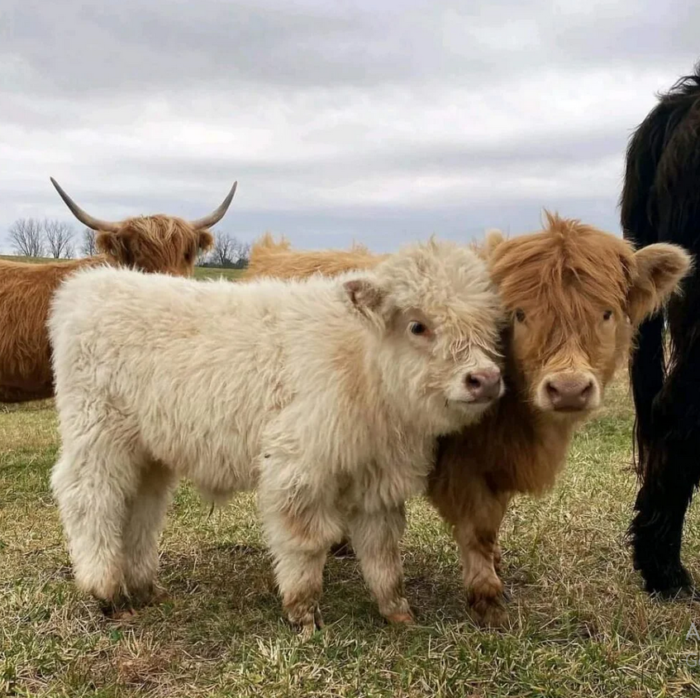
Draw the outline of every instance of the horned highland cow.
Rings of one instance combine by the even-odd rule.
[[[95,218],[80,208],[52,178],[52,183],[70,210],[81,223],[97,232],[95,245],[102,254],[82,259],[42,264],[25,263],[0,260],[0,403],[13,403],[50,398],[53,394],[53,379],[51,367],[51,352],[46,325],[51,298],[59,284],[77,270],[106,264],[131,267],[147,272],[158,272],[184,276],[192,275],[198,253],[211,247],[213,239],[208,229],[221,220],[226,213],[236,191],[236,182],[220,206],[207,216],[191,221],[171,216],[157,215],[133,217],[116,223]]]

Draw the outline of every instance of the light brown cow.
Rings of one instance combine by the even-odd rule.
[[[46,324],[50,303],[54,292],[60,283],[77,269],[104,264],[128,266],[148,272],[159,272],[182,276],[191,276],[198,253],[211,247],[213,239],[208,229],[223,218],[235,193],[237,182],[220,206],[211,214],[194,221],[163,215],[133,217],[117,223],[96,219],[78,206],[55,181],[51,179],[60,196],[79,221],[96,232],[96,247],[103,254],[78,260],[41,264],[0,261],[0,402],[7,403],[49,398],[53,395],[51,356]]]
[[[240,278],[244,280],[262,276],[286,279],[303,278],[318,272],[327,275],[335,275],[353,268],[366,268],[371,267],[389,255],[374,255],[361,245],[355,245],[348,251],[336,250],[306,251],[302,253],[291,249],[289,242],[283,238],[280,242],[275,242],[270,234],[266,232],[251,249],[248,266]]]
[[[620,364],[626,362],[635,328],[673,293],[690,266],[690,258],[680,247],[664,244],[651,245],[635,253],[631,245],[619,238],[582,223],[547,213],[547,227],[538,233],[505,240],[498,232],[488,235],[483,251],[512,322],[505,336],[507,393],[479,425],[466,429],[460,436],[443,439],[430,484],[429,498],[452,528],[461,554],[465,582],[476,619],[488,626],[504,622],[503,585],[496,571],[500,562],[498,532],[509,501],[517,493],[539,494],[551,488],[564,463],[575,428],[601,404],[604,390]],[[366,256],[353,261],[347,252],[342,255],[347,270],[368,265]],[[294,269],[303,268],[297,259]]]

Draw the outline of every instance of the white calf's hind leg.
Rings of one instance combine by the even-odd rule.
[[[128,502],[135,494],[139,479],[138,467],[128,454],[104,448],[100,449],[91,444],[89,449],[63,453],[54,467],[51,478],[51,486],[57,502],[66,537],[78,587],[103,601],[112,602],[119,596],[124,580],[123,534]]]
[[[175,484],[176,477],[170,470],[160,463],[152,463],[141,470],[137,493],[128,505],[123,535],[124,573],[125,586],[130,597],[135,601],[144,603],[150,601],[154,595],[158,561],[158,540],[164,523],[165,515]]]
[[[365,580],[378,603],[380,613],[392,623],[411,623],[413,618],[409,604],[404,595],[403,574],[399,545],[405,526],[405,513],[403,507],[370,513],[359,511],[352,518],[350,524],[351,541],[360,563]]]

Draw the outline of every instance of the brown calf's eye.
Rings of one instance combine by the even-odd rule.
[[[610,320],[613,314],[613,311],[611,310],[606,310],[603,315],[604,322]]]
[[[409,324],[409,331],[413,334],[417,336],[425,335],[427,332],[427,328],[424,324],[414,321]]]
[[[515,317],[517,321],[521,323],[525,321],[525,314],[523,310],[519,308],[515,310]]]

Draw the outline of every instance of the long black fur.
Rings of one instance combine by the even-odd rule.
[[[694,271],[686,278],[682,294],[673,300],[664,316],[660,314],[643,323],[630,365],[630,374],[636,411],[635,438],[635,463],[641,484],[635,505],[635,515],[629,530],[635,568],[641,572],[647,591],[671,597],[692,590],[692,579],[681,563],[680,552],[685,514],[700,479],[700,269],[696,263]],[[670,242],[682,245],[696,257],[700,254],[700,62],[692,75],[682,78],[664,95],[635,132],[628,146],[625,179],[621,202],[621,216],[624,236],[641,247],[658,242]],[[665,326],[668,331],[669,349],[665,352]]]

